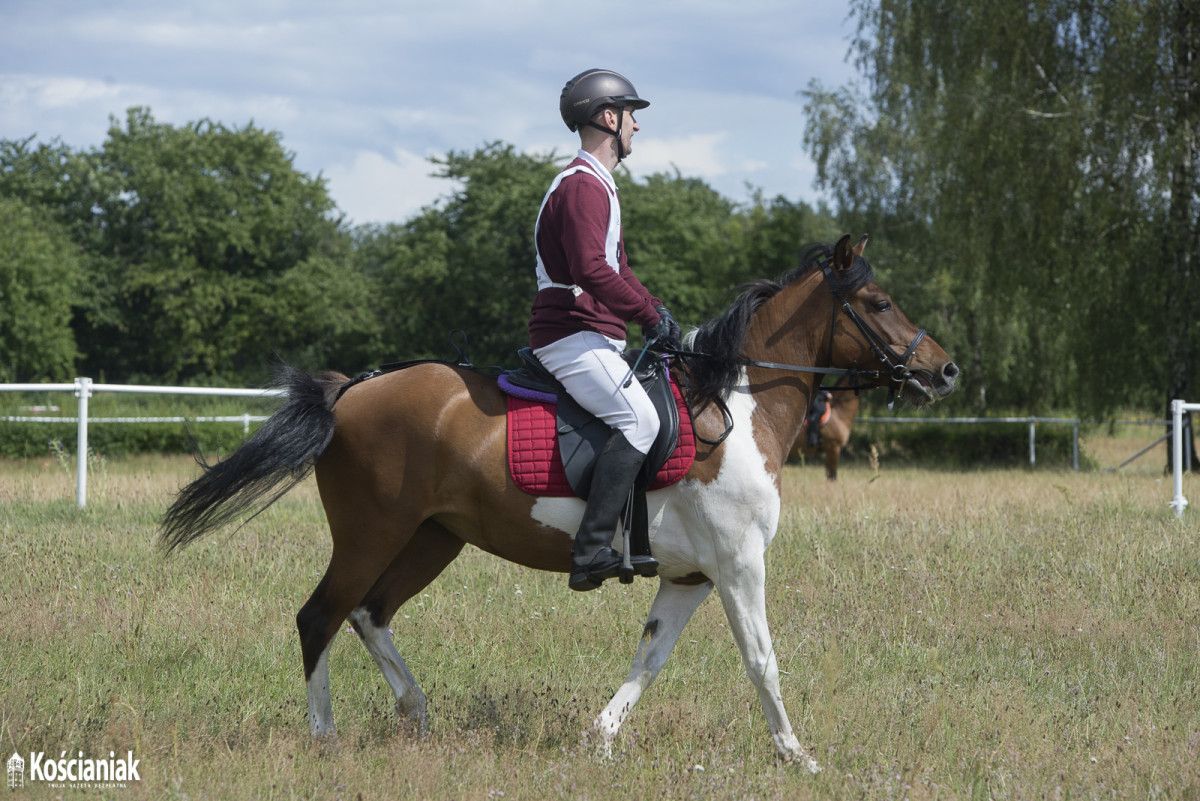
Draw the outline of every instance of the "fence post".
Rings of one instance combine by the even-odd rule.
[[[1035,467],[1036,459],[1036,421],[1031,420],[1029,424],[1029,460],[1031,469]]]
[[[1079,434],[1080,424],[1077,419],[1073,424],[1073,468],[1075,472],[1079,472]]]
[[[1174,497],[1170,504],[1175,510],[1177,517],[1181,517],[1188,503],[1183,494],[1182,485],[1183,472],[1182,467],[1183,458],[1182,435],[1182,422],[1184,401],[1175,398],[1171,402],[1172,424],[1172,450]]]
[[[77,486],[76,490],[77,504],[80,508],[85,507],[87,498],[88,436],[88,401],[91,395],[92,379],[85,377],[75,377],[75,394],[78,399],[77,446]]]

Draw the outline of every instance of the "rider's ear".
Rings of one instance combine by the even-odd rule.
[[[851,248],[849,235],[847,234],[840,238],[834,247],[833,262],[835,269],[842,270],[848,268],[852,262],[854,257],[854,253]]]

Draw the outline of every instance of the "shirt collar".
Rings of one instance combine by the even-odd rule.
[[[615,192],[617,188],[615,181],[610,171],[591,154],[585,150],[581,149],[577,152],[577,158],[584,160],[611,188]]]

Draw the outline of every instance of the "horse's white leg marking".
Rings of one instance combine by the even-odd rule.
[[[627,679],[595,721],[589,733],[599,738],[598,745],[604,756],[611,755],[611,745],[620,727],[645,690],[653,681],[663,667],[684,627],[699,605],[713,589],[710,583],[695,585],[677,585],[663,579],[654,600]]]
[[[361,607],[354,610],[349,617],[364,645],[376,663],[395,696],[395,709],[398,716],[414,720],[421,734],[427,730],[427,697],[417,683],[397,649],[386,627],[374,626],[368,612]]]
[[[309,713],[310,731],[315,738],[332,740],[336,739],[336,730],[334,725],[329,683],[328,657],[329,645],[327,644],[306,684]]]
[[[758,691],[777,752],[788,762],[797,761],[813,774],[821,769],[818,763],[804,751],[794,733],[782,701],[777,660],[767,622],[765,598],[765,566],[761,555],[746,554],[736,570],[725,571],[726,582],[721,584],[720,593],[726,615],[742,656],[748,676]]]

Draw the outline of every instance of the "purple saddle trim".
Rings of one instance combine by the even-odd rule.
[[[511,382],[508,378],[507,374],[501,373],[498,379],[498,384],[501,390],[507,394],[521,399],[534,402],[554,404],[558,401],[556,395],[535,390],[519,386]]]

